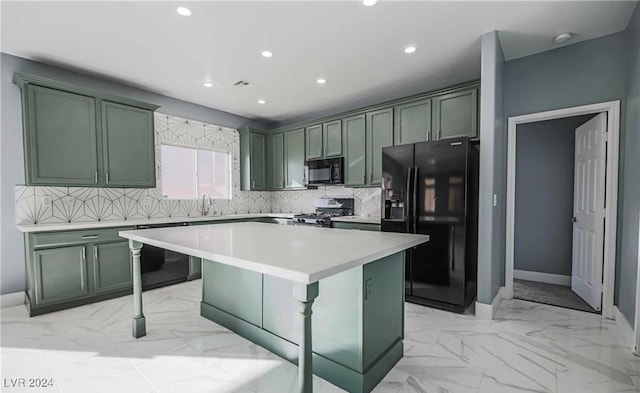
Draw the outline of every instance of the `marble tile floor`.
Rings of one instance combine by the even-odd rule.
[[[145,312],[148,323],[148,335],[136,341],[130,334],[131,296],[124,297],[31,318],[27,317],[24,305],[1,310],[1,372],[3,392],[20,392],[145,393],[149,392],[284,393],[296,391],[297,368],[258,346],[199,316],[201,280],[144,292]],[[517,300],[503,301],[494,321],[480,320],[471,315],[459,315],[410,304],[406,305],[405,356],[376,388],[374,393],[471,392],[477,393],[526,392],[577,393],[640,392],[640,359],[631,353],[615,323],[598,315]],[[21,378],[51,378],[54,387],[29,389],[6,387],[13,380]],[[314,376],[314,393],[330,393],[342,390]]]

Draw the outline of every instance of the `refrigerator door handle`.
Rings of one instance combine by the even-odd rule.
[[[454,256],[455,246],[455,225],[451,225],[450,227],[449,242],[449,261],[451,272],[455,272],[455,260]]]
[[[414,166],[413,171],[413,186],[412,195],[413,199],[412,203],[413,215],[413,233],[417,233],[418,211],[417,207],[418,195],[417,197],[418,189],[418,176],[419,168]]]
[[[410,207],[409,201],[407,196],[411,195],[411,188],[410,190],[411,184],[412,169],[410,166],[407,170],[407,179],[406,183],[405,200],[404,202],[405,208],[404,220],[408,223],[409,221],[410,211],[409,213]],[[407,228],[407,232],[409,232],[409,228]]]

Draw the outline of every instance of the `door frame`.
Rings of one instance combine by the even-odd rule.
[[[636,355],[640,355],[640,232],[639,230],[638,243],[638,254],[637,273],[636,288],[635,311],[635,319],[633,328],[634,338],[633,342],[634,346],[633,350]],[[640,227],[640,213],[638,219]]]
[[[605,318],[615,319],[614,299],[617,220],[620,123],[620,100],[606,102],[522,115],[508,118],[507,183],[507,196],[506,227],[507,231],[506,248],[505,283],[505,291],[504,298],[513,299],[514,247],[515,214],[516,133],[518,124],[522,124],[589,114],[607,112],[607,143],[606,178],[605,190],[606,194],[605,210],[606,214],[604,244],[602,314]]]

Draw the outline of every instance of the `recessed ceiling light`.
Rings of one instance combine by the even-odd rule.
[[[368,6],[372,6],[376,4],[377,2],[377,0],[364,0],[362,1],[363,5]]]
[[[209,81],[207,81],[203,83],[203,86],[209,88],[213,87],[214,85],[214,83]]]
[[[266,101],[261,99],[257,101],[259,104],[266,104]]]
[[[326,82],[326,80],[322,78],[318,78],[320,79],[317,79],[317,83],[320,84],[325,84]]]
[[[407,54],[411,54],[415,52],[416,51],[416,47],[412,45],[411,45],[404,48],[404,52]]]
[[[273,55],[273,53],[269,51],[266,51],[266,50],[262,52],[262,56],[268,58],[272,57]]]
[[[573,34],[569,32],[565,32],[560,34],[554,38],[554,42],[557,44],[560,44],[570,40],[573,38]]]
[[[178,13],[183,16],[189,16],[191,15],[191,11],[188,8],[184,7],[178,7],[177,10]]]

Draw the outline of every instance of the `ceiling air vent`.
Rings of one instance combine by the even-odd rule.
[[[235,81],[234,86],[242,87],[246,87],[252,85],[252,83],[248,81],[240,80],[236,82]]]

